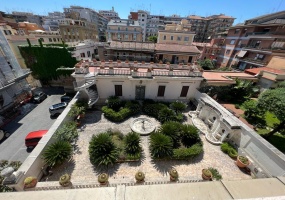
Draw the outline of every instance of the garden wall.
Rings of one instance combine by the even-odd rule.
[[[39,142],[38,144],[29,155],[20,167],[17,172],[18,173],[23,173],[19,177],[15,184],[7,185],[10,187],[12,187],[19,191],[23,190],[24,186],[24,179],[29,176],[37,177],[39,181],[40,179],[43,174],[42,168],[44,167],[44,162],[42,158],[42,154],[49,144],[51,144],[55,141],[52,137],[58,128],[61,127],[64,122],[69,121],[70,121],[70,117],[68,116],[68,112],[69,112],[73,104],[75,104],[78,99],[78,92],[73,99],[70,102],[66,108],[58,117],[48,131]]]
[[[258,177],[285,176],[285,155],[268,142],[252,129],[250,128],[237,118],[231,113],[210,97],[207,94],[196,91],[195,98],[198,102],[200,98],[207,98],[214,104],[213,106],[221,111],[221,113],[224,113],[226,118],[231,120],[232,123],[238,124],[241,128],[241,133],[236,134],[231,138],[231,142],[235,144],[239,149],[239,154],[243,154],[248,156],[251,161],[252,165],[250,167],[253,173]]]

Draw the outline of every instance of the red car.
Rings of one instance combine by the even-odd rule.
[[[25,143],[26,147],[30,148],[34,148],[38,143],[43,136],[49,131],[47,130],[37,130],[39,131],[34,131],[29,133],[26,137],[25,139]]]

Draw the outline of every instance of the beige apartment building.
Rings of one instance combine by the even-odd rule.
[[[89,22],[86,20],[80,19],[79,14],[75,12],[73,12],[67,17],[71,17],[70,18],[60,19],[59,22],[59,26],[60,32],[62,37],[65,42],[77,42],[85,40],[90,39],[94,41],[98,41],[98,33],[97,28],[95,23]]]
[[[184,19],[185,20],[181,20],[180,24],[168,24],[165,26],[165,30],[159,30],[158,33],[158,39],[157,43],[164,44],[173,44],[188,45],[192,45],[192,44],[195,34],[194,32],[191,32],[191,26],[192,25],[188,24],[188,21]]]
[[[285,11],[279,12],[262,16],[247,20],[243,24],[239,24],[229,29],[221,54],[218,59],[218,63],[222,66],[233,67],[243,70],[251,68],[264,67],[268,64],[273,56],[278,56],[285,57],[285,20],[284,22],[285,15]]]
[[[142,28],[137,21],[126,19],[121,19],[117,20],[110,20],[107,26],[107,41],[116,41],[133,42],[131,41],[138,42],[142,42],[143,37],[142,36]]]

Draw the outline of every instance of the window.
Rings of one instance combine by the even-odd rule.
[[[52,42],[52,40],[53,39],[49,38],[49,42]]]
[[[189,37],[184,37],[184,41],[189,41]]]
[[[90,57],[90,51],[87,51],[87,56]]]
[[[85,57],[85,53],[81,53],[81,55],[80,53],[81,57]]]
[[[230,44],[234,44],[235,42],[235,40],[231,40],[230,43]]]
[[[171,36],[171,40],[173,40],[173,38],[175,37]]]
[[[122,96],[122,85],[115,85],[115,96]]]
[[[167,86],[160,86],[159,85],[158,90],[157,96],[159,97],[163,97],[165,92],[165,87]]]
[[[166,40],[166,35],[164,35],[163,38],[163,40]]]
[[[239,33],[240,29],[235,29],[234,35],[235,34]]]
[[[126,31],[128,31],[128,28],[126,28]]]
[[[177,36],[177,41],[181,41],[181,36]]]
[[[120,31],[120,27],[118,27],[118,31]]]
[[[53,41],[56,42],[56,38],[53,38]]]
[[[125,36],[125,40],[128,40],[129,39],[129,35],[127,34],[123,35]]]
[[[226,50],[226,55],[230,54],[230,50]]]
[[[186,97],[189,89],[189,86],[183,86],[181,92],[180,97]]]
[[[134,28],[134,31],[136,31],[136,28]]]

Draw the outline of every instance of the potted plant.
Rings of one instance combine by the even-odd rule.
[[[178,180],[179,175],[176,169],[172,168],[174,169],[172,169],[169,171],[170,177],[170,181],[174,182]]]
[[[59,184],[64,187],[68,187],[71,183],[70,181],[71,177],[69,174],[65,174],[61,176],[59,180]]]
[[[249,165],[249,161],[247,157],[243,156],[239,155],[241,156],[237,156],[237,160],[236,163],[238,167],[243,168],[248,166]]]
[[[212,174],[210,170],[206,169],[202,169],[202,178],[205,180],[211,180],[212,178]]]
[[[108,174],[104,173],[100,174],[98,177],[98,181],[100,184],[101,185],[107,185],[108,183],[108,178],[109,178]]]
[[[139,183],[144,182],[145,176],[145,174],[143,172],[139,171],[135,174],[135,178],[138,184]]]
[[[37,182],[37,178],[33,177],[27,177],[26,179],[25,177],[24,184],[24,188],[31,188],[35,187],[38,181]]]

